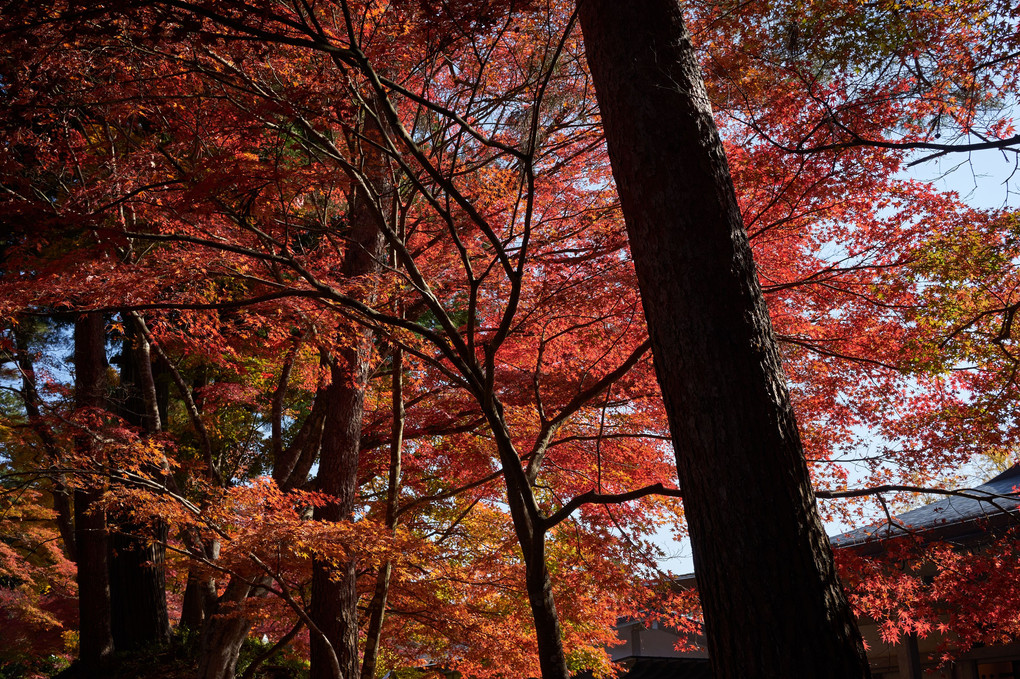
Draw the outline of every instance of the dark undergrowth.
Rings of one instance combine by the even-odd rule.
[[[68,664],[66,660],[57,656],[48,656],[44,658],[24,658],[0,662],[0,679],[22,679],[50,677],[54,679],[192,679],[197,675],[196,635],[184,634],[174,636],[166,646],[149,648],[131,652],[117,653],[101,670],[87,670],[76,663]],[[307,661],[285,651],[262,660],[245,679],[308,679]],[[243,645],[238,663],[237,678],[244,677],[252,663],[264,657],[270,646],[250,637]]]

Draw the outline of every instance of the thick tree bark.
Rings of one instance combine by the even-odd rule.
[[[169,639],[169,626],[165,590],[165,543],[168,533],[166,525],[148,526],[120,523],[117,531],[111,535],[110,574],[112,613],[112,630],[117,650],[132,650],[166,643]],[[145,535],[138,535],[132,531],[145,531]]]
[[[202,572],[199,566],[193,566],[189,568],[187,583],[183,597],[181,616],[179,626],[194,632],[200,631],[207,617],[207,613],[215,608],[215,602],[217,597],[216,588],[216,579]]]
[[[373,335],[369,329],[355,328],[346,336],[331,363],[331,382],[326,391],[326,409],[316,489],[336,498],[335,502],[315,508],[314,519],[338,522],[352,519],[358,487],[357,478],[365,392],[367,387]],[[325,637],[312,633],[311,638],[311,679],[358,679],[360,672],[358,645],[358,620],[355,561],[351,559],[335,566],[320,560],[313,564],[311,618]],[[348,245],[340,273],[346,280],[359,281],[364,286],[359,296],[370,305],[376,296],[374,276],[380,269],[386,244],[379,220],[387,220],[392,212],[393,189],[389,184],[386,160],[379,148],[367,143],[363,147],[364,160],[362,168],[365,177],[374,184],[380,203],[373,206],[373,200],[359,190],[350,199]],[[366,125],[366,135],[382,146],[382,132],[370,120]],[[343,677],[335,677],[334,652]]]
[[[213,615],[207,619],[202,635],[197,679],[234,679],[236,672],[236,666],[241,647],[251,627],[251,619],[236,610],[251,593],[252,587],[240,578],[232,577],[219,601]]]
[[[655,364],[673,434],[714,676],[720,679],[735,677],[860,678],[869,674],[861,639],[834,568],[831,551],[820,522],[778,354],[719,136],[677,0],[647,0],[636,4],[606,0],[580,0],[580,19],[652,340]]]
[[[316,490],[334,496],[335,502],[315,508],[314,519],[334,522],[352,519],[358,486],[357,479],[364,400],[368,380],[372,333],[358,330],[348,346],[340,350],[331,367],[331,383],[325,390],[325,415]],[[359,679],[358,622],[355,560],[349,559],[335,566],[326,561],[316,561],[313,566],[311,618],[326,637],[312,633],[311,638],[311,679]],[[333,657],[334,652],[343,676],[335,677]]]
[[[99,487],[78,489],[74,494],[75,540],[77,551],[77,575],[79,590],[79,661],[84,671],[93,673],[111,656],[114,648],[111,627],[111,604],[107,555],[108,539],[105,509],[98,503],[103,490]],[[74,333],[75,405],[80,408],[103,408],[105,404],[106,379],[105,326],[102,314],[90,313],[76,320]],[[97,462],[102,462],[102,449],[86,431],[75,438],[80,452],[90,456]]]
[[[315,520],[335,522],[352,519],[357,489],[357,474],[364,393],[367,381],[370,338],[360,337],[352,347],[342,353],[342,364],[331,367],[332,383],[326,390],[327,408],[320,459],[317,490],[335,497],[332,503],[314,508]],[[313,566],[310,617],[326,638],[313,633],[311,637],[311,679],[358,679],[359,673],[357,595],[355,561],[348,559],[336,565],[323,561],[316,561]],[[332,657],[335,652],[343,677],[335,677]]]
[[[167,526],[161,520],[149,525],[132,522],[125,516],[120,516],[112,533],[109,558],[112,612],[112,631],[117,650],[130,650],[166,643],[169,639],[169,625],[165,587],[165,544],[168,534]],[[140,325],[129,316],[126,323],[127,331],[122,347],[121,366],[122,417],[131,424],[140,427],[150,435],[158,433],[162,427],[149,343]]]

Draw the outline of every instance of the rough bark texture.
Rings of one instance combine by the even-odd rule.
[[[325,521],[341,521],[352,517],[357,488],[357,471],[365,385],[367,381],[368,341],[362,337],[349,350],[342,352],[344,365],[332,367],[332,384],[326,389],[327,407],[318,477],[318,490],[336,497],[335,503],[315,508],[314,519]],[[357,596],[355,561],[350,559],[336,565],[318,560],[313,566],[310,616],[326,638],[313,633],[311,637],[311,679],[358,679],[359,673]],[[335,652],[343,677],[334,676],[332,656]],[[353,357],[353,364],[346,364]]]
[[[121,524],[116,532],[111,535],[110,574],[113,637],[118,650],[132,650],[164,644],[169,640],[169,627],[165,591],[165,544],[168,534],[166,525],[150,526],[131,524]],[[145,531],[144,536],[133,531]]]
[[[111,548],[109,556],[113,636],[117,650],[132,650],[166,643],[169,639],[169,626],[165,586],[165,544],[168,534],[167,525],[160,521],[151,525],[134,522],[124,514],[114,519],[117,523],[111,533]],[[134,322],[129,322],[121,356],[121,415],[126,421],[152,435],[161,431],[161,420],[148,340]]]
[[[356,327],[346,336],[331,365],[331,382],[325,392],[326,408],[316,489],[337,498],[335,502],[315,509],[314,519],[337,521],[351,520],[358,489],[357,477],[365,391],[368,380],[372,347],[372,331]],[[355,563],[353,559],[335,566],[318,560],[313,566],[311,618],[325,636],[311,634],[311,679],[358,679],[360,672],[358,645],[358,618]],[[370,305],[375,299],[375,282],[371,279],[378,270],[386,246],[379,219],[388,219],[392,197],[385,160],[380,151],[366,145],[363,173],[374,184],[381,203],[375,206],[361,191],[352,197],[349,218],[348,246],[340,273],[346,279],[360,281],[363,286],[360,297]],[[378,142],[382,140],[380,130],[369,127],[366,133]],[[336,677],[332,658],[334,651],[343,677]]]
[[[194,632],[200,631],[207,616],[207,611],[211,611],[215,607],[216,593],[216,580],[202,571],[201,567],[193,565],[189,569],[187,582],[183,598],[181,616],[179,626]]]
[[[581,0],[580,19],[651,335],[656,368],[673,434],[714,674],[717,679],[736,677],[859,678],[869,675],[860,636],[834,569],[829,544],[822,529],[776,347],[724,154],[677,0],[624,3],[613,0]]]
[[[250,619],[236,609],[251,594],[252,587],[240,578],[232,577],[220,599],[214,615],[207,620],[203,630],[197,679],[234,679],[239,652],[252,624]]]
[[[74,494],[75,540],[77,551],[77,577],[79,589],[79,661],[84,671],[95,673],[98,667],[112,655],[114,647],[111,628],[111,606],[107,556],[108,539],[105,509],[98,503],[102,488],[77,489]],[[105,328],[103,317],[98,313],[90,313],[76,320],[74,335],[75,391],[75,405],[80,408],[102,408],[105,404],[106,379]],[[102,450],[86,432],[75,438],[80,452],[102,462]]]

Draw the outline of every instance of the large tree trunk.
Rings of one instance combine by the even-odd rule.
[[[676,0],[648,0],[632,3],[609,0],[581,0],[580,19],[651,336],[656,368],[673,434],[714,676],[718,679],[735,677],[860,678],[869,674],[861,639],[834,568],[830,548],[821,526],[774,338],[724,155],[694,53]]]
[[[113,637],[117,650],[131,650],[165,643],[170,639],[165,587],[165,545],[168,533],[166,524],[159,520],[151,525],[132,522],[126,515],[117,517],[116,529],[111,532],[110,571]],[[162,426],[148,340],[135,322],[128,318],[126,335],[122,346],[121,363],[121,416],[132,425],[138,426],[151,435],[159,432]]]
[[[317,490],[336,498],[330,504],[316,507],[314,513],[315,520],[338,522],[352,519],[357,489],[357,474],[364,393],[368,372],[367,366],[369,338],[360,337],[350,349],[341,352],[343,363],[331,367],[332,383],[326,390],[327,408],[320,459]],[[313,566],[310,616],[324,636],[311,633],[311,679],[357,679],[359,675],[358,648],[358,620],[355,560],[349,559],[334,566],[330,562],[317,560]],[[335,675],[334,655],[342,673],[341,678]]]
[[[241,578],[232,577],[217,604],[217,608],[213,615],[207,619],[203,629],[197,679],[234,679],[236,672],[236,666],[241,647],[249,632],[252,620],[235,609],[244,603],[253,588]]]
[[[97,481],[96,487],[76,490],[74,494],[75,538],[77,553],[77,575],[79,591],[79,662],[87,673],[96,673],[98,667],[112,655],[114,645],[111,629],[111,605],[107,556],[108,539],[105,509],[99,503],[102,490]],[[106,378],[105,325],[101,313],[89,313],[76,320],[74,333],[75,405],[79,408],[103,408],[105,404]],[[98,463],[102,462],[102,448],[86,431],[76,436],[76,445],[81,453],[91,456]]]
[[[112,610],[112,629],[116,647],[120,650],[132,650],[166,643],[169,639],[169,627],[165,591],[165,544],[168,534],[167,525],[147,526],[120,523],[117,531],[111,535],[110,572]],[[146,531],[144,535],[134,533],[142,530]]]
[[[345,336],[331,363],[331,383],[326,390],[326,410],[316,490],[335,497],[335,502],[315,508],[314,519],[328,521],[352,520],[358,488],[357,479],[364,400],[369,374],[373,335],[369,329],[355,328]],[[311,634],[311,679],[358,679],[360,672],[358,645],[358,618],[355,561],[351,559],[334,567],[328,562],[318,561],[313,565],[311,617],[322,634]],[[360,296],[365,303],[372,304],[376,297],[374,275],[379,271],[386,244],[379,220],[388,220],[392,211],[393,189],[389,184],[385,155],[370,143],[364,143],[362,173],[373,184],[380,201],[377,205],[360,190],[350,198],[348,244],[340,274],[347,280],[359,280],[363,286]],[[364,134],[381,146],[383,141],[381,130],[369,120]],[[336,677],[334,656],[343,677]]]
[[[364,399],[368,378],[372,336],[369,331],[359,331],[350,340],[350,345],[343,347],[331,367],[331,383],[325,390],[325,416],[316,489],[335,498],[330,504],[315,507],[315,520],[334,521],[351,520],[358,489],[357,478]],[[355,561],[350,559],[335,566],[326,561],[316,561],[313,567],[311,617],[324,636],[311,634],[311,679],[358,679],[359,672],[357,595]],[[335,676],[334,655],[342,673],[342,677]]]
[[[214,609],[217,596],[217,586],[215,578],[203,572],[202,568],[196,564],[189,568],[187,582],[182,603],[182,609],[179,627],[184,628],[192,632],[199,632],[210,612]]]

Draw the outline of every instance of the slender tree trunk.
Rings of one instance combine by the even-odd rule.
[[[672,430],[714,675],[718,679],[741,677],[860,678],[870,675],[861,639],[834,568],[829,544],[822,529],[778,353],[719,137],[678,0],[647,0],[635,4],[610,0],[580,0],[580,19],[652,340],[656,368]]]
[[[202,629],[199,657],[200,679],[225,679],[234,677],[239,651],[252,626],[251,618],[229,610],[239,605],[251,594],[251,588],[237,578],[230,578],[223,596],[217,599],[215,578],[201,574],[200,569],[194,569],[189,573],[181,625],[193,629]],[[319,389],[311,411],[289,447],[278,452],[274,460],[273,477],[285,492],[304,479],[313,463],[321,441],[327,398],[324,391]],[[201,546],[210,562],[218,558],[218,542]],[[286,384],[285,375],[278,390],[278,399],[282,405]],[[283,432],[274,432],[274,439],[279,439]],[[226,614],[217,614],[221,607],[226,608]]]
[[[75,536],[77,551],[77,575],[79,590],[79,661],[85,672],[94,673],[111,656],[114,648],[111,627],[111,608],[108,563],[108,538],[105,509],[100,505],[101,487],[77,489],[74,494]],[[74,342],[75,386],[75,405],[80,408],[103,408],[105,404],[106,378],[105,326],[102,314],[89,313],[75,321]],[[87,432],[75,438],[80,452],[90,456],[97,462],[103,462],[102,449]]]
[[[308,474],[318,456],[322,441],[326,404],[325,387],[319,386],[316,391],[311,409],[291,442],[274,461],[272,475],[280,489],[286,491],[302,486],[307,480]]]
[[[545,553],[545,530],[536,533],[533,540],[530,557],[525,554],[526,572],[526,586],[535,627],[540,667],[543,679],[566,679],[570,676],[562,643],[562,631],[552,590],[552,584]]]
[[[352,520],[358,487],[357,480],[364,400],[368,380],[373,336],[370,330],[355,327],[344,340],[331,363],[331,383],[326,390],[326,409],[317,482],[319,491],[335,497],[335,502],[315,509],[314,519],[328,521]],[[325,636],[311,634],[311,679],[358,679],[360,671],[358,647],[358,618],[355,561],[351,559],[335,567],[319,560],[313,564],[311,618]],[[386,242],[379,224],[392,214],[393,188],[390,184],[385,157],[378,148],[365,143],[362,171],[378,192],[379,205],[359,190],[350,200],[348,246],[340,273],[345,279],[361,282],[361,300],[371,305],[376,297],[374,275],[379,271]],[[381,145],[382,135],[375,123],[367,122],[365,134]],[[343,677],[336,677],[332,658],[334,651]]]
[[[507,499],[516,536],[521,547],[526,569],[526,587],[535,628],[539,663],[542,679],[568,679],[570,676],[562,643],[562,631],[552,590],[551,578],[546,559],[545,540],[547,530],[533,494],[525,471],[521,466],[521,457],[513,443],[499,405],[490,397],[482,401],[503,468],[503,476],[507,492]]]
[[[405,415],[402,385],[403,355],[402,348],[396,347],[393,356],[393,372],[391,397],[392,418],[390,449],[390,464],[388,474],[388,489],[385,520],[386,527],[391,531],[396,529],[402,470],[402,450]],[[375,675],[384,619],[393,567],[391,560],[387,559],[379,569],[375,591],[369,606],[369,619],[362,668],[362,676],[366,679],[374,679]]]

